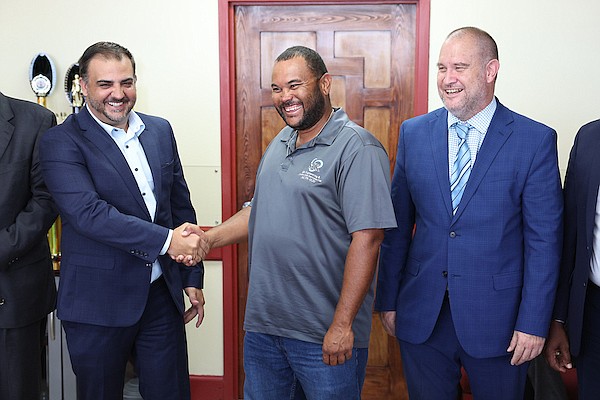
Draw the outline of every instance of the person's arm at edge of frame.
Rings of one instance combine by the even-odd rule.
[[[576,156],[579,133],[575,139],[569,158],[563,191],[564,199],[564,227],[563,248],[558,286],[554,308],[548,336],[543,352],[547,362],[554,369],[560,372],[565,372],[573,367],[570,351],[570,345],[565,325],[567,319],[569,296],[570,298],[571,277],[575,264],[575,252],[577,237],[577,211],[576,200],[578,195],[577,190]]]
[[[343,363],[351,358],[354,341],[354,334],[352,330],[352,324],[369,289],[375,273],[380,245],[384,236],[384,229],[366,229],[353,232],[352,237],[345,264],[342,289],[332,322],[325,336],[323,344],[323,360],[325,364],[334,366]]]
[[[8,269],[8,262],[13,258],[24,254],[45,235],[58,215],[55,205],[43,180],[39,160],[39,139],[46,130],[56,125],[56,118],[53,113],[48,112],[41,117],[38,125],[37,138],[34,145],[31,168],[29,173],[31,197],[23,209],[18,214],[12,224],[4,227],[0,232],[0,270]]]

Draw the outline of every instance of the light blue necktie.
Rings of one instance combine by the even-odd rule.
[[[469,177],[471,170],[471,155],[467,140],[467,135],[470,128],[470,124],[456,123],[454,125],[457,134],[460,140],[458,151],[454,162],[450,179],[451,196],[452,200],[453,215],[456,213]]]

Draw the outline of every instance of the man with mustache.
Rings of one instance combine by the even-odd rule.
[[[225,222],[206,233],[210,247],[219,247],[249,239],[249,290],[245,317],[244,362],[245,375],[244,400],[277,400],[288,398],[359,400],[365,373],[371,323],[374,272],[384,229],[395,226],[390,196],[389,159],[383,147],[374,136],[350,120],[342,109],[332,107],[329,96],[332,78],[319,54],[309,48],[297,46],[286,49],[275,61],[271,83],[273,104],[287,125],[271,142],[264,154],[258,169],[254,195],[251,203]]]
[[[116,43],[99,42],[86,49],[79,61],[81,84],[86,106],[77,114],[73,114],[62,124],[48,131],[42,138],[40,155],[43,175],[62,217],[62,260],[57,310],[66,333],[69,352],[77,381],[78,400],[122,399],[126,364],[132,356],[144,400],[190,399],[189,377],[184,323],[198,317],[196,327],[202,322],[204,298],[202,292],[203,266],[199,259],[202,240],[198,235],[181,236],[185,221],[195,222],[195,215],[170,124],[164,119],[135,112],[136,90],[135,62],[130,52]],[[187,267],[176,263],[171,257],[186,255]],[[192,307],[184,312],[183,289],[189,297]]]

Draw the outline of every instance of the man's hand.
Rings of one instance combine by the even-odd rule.
[[[380,313],[380,318],[384,329],[390,336],[395,337],[396,311],[383,311],[381,312]]]
[[[549,335],[544,348],[544,355],[546,360],[551,367],[560,372],[565,372],[573,367],[571,360],[569,342],[567,334],[563,324],[553,320],[550,326]]]
[[[323,361],[325,364],[333,366],[342,364],[351,358],[354,340],[354,334],[350,325],[349,327],[331,326],[328,330],[325,336],[322,348],[323,352]]]
[[[198,226],[188,223],[184,223],[175,229],[172,236],[171,243],[167,252],[173,260],[191,267],[201,261],[208,251],[208,244],[205,233]],[[194,232],[194,234],[184,233],[182,232],[189,230]]]
[[[513,352],[513,355],[511,359],[511,365],[520,365],[537,357],[541,352],[544,346],[545,338],[514,330],[514,332],[509,346],[506,352]]]
[[[205,302],[202,290],[197,288],[191,287],[186,287],[184,290],[188,296],[191,306],[184,314],[184,323],[186,324],[197,316],[196,329],[200,326],[203,320],[204,316],[204,306]]]

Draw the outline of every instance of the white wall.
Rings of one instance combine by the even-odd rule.
[[[58,113],[69,113],[70,109],[62,89],[65,72],[78,58],[87,46],[99,40],[115,41],[129,48],[138,62],[138,110],[165,117],[173,124],[200,225],[213,225],[221,220],[220,164],[218,17],[217,0],[180,0],[173,3],[155,0],[129,0],[116,3],[16,0],[0,0],[0,90],[7,95],[36,101],[28,80],[29,64],[36,53],[45,52],[53,59],[57,69],[57,86],[47,100],[47,107]],[[559,132],[560,167],[564,170],[575,133],[582,124],[600,117],[600,109],[596,95],[600,88],[600,74],[596,73],[595,66],[600,64],[600,25],[596,20],[600,12],[600,2],[593,0],[529,0],[481,1],[463,0],[431,0],[431,37],[429,93],[429,110],[441,106],[436,87],[436,62],[442,41],[450,31],[460,26],[473,25],[488,31],[498,42],[501,64],[497,92],[499,99],[510,108],[552,126]],[[222,319],[222,263],[211,262],[207,264],[206,288],[207,306],[205,322],[199,330],[189,327],[190,371],[194,374],[222,375],[223,371]]]

